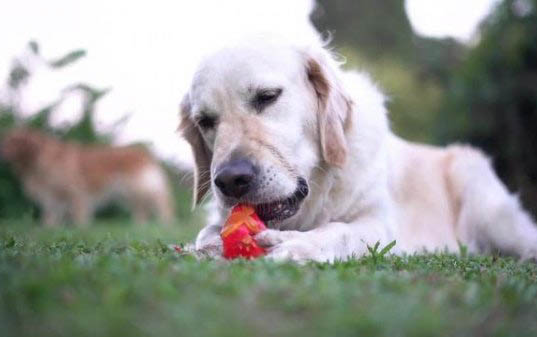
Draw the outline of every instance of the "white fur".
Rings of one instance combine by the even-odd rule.
[[[383,246],[396,239],[397,244],[392,252],[399,254],[443,250],[457,252],[460,244],[468,246],[471,252],[489,252],[496,249],[526,258],[537,258],[537,229],[529,216],[499,180],[486,157],[477,150],[463,146],[440,148],[410,143],[392,134],[389,128],[383,95],[365,74],[352,72],[343,73],[323,48],[257,42],[224,50],[207,59],[199,68],[188,96],[192,109],[188,118],[208,110],[222,120],[217,129],[203,134],[204,140],[212,152],[211,174],[238,147],[248,145],[251,138],[262,136],[278,149],[292,166],[292,170],[273,163],[274,158],[260,150],[254,154],[264,168],[270,166],[276,171],[277,181],[260,192],[259,200],[289,194],[294,188],[294,177],[298,174],[307,178],[311,192],[296,215],[259,234],[256,239],[269,249],[268,258],[301,261],[334,261],[367,254],[367,246],[379,242]],[[333,90],[340,88],[353,102],[350,127],[345,132],[347,147],[347,160],[341,168],[328,165],[323,159],[319,149],[319,133],[316,120],[317,101],[305,73],[305,58],[313,58],[323,65]],[[217,205],[212,212],[210,224],[199,233],[195,248],[220,254],[221,244],[219,233],[231,204],[212,186]],[[284,87],[285,96],[271,108],[258,115],[248,109],[245,104],[248,88],[267,85]],[[254,136],[238,120],[259,130]]]

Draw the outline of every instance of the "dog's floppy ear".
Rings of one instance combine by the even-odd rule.
[[[190,118],[190,103],[186,95],[180,106],[180,122],[178,130],[191,146],[195,161],[193,194],[193,207],[199,204],[210,188],[210,168],[212,155],[203,138],[198,128]]]
[[[323,53],[308,53],[306,61],[307,75],[308,79],[313,87],[318,100],[318,113],[317,113],[320,142],[323,158],[328,164],[339,167],[342,167],[345,163],[347,155],[347,143],[344,132],[351,118],[352,101],[342,88],[341,84],[328,60],[330,56]]]

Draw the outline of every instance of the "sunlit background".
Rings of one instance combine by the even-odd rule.
[[[230,40],[258,32],[274,32],[303,41],[316,38],[318,33],[308,18],[315,4],[308,0],[253,1],[249,0],[223,1],[218,0],[137,2],[116,1],[20,0],[3,7],[0,22],[0,38],[2,45],[0,56],[0,78],[7,78],[14,57],[21,57],[33,73],[19,99],[20,109],[24,114],[30,114],[62,97],[66,98],[53,114],[53,122],[58,123],[80,119],[81,96],[75,93],[61,94],[63,89],[74,83],[90,83],[98,88],[111,88],[111,92],[99,102],[96,111],[96,120],[103,129],[109,128],[126,115],[129,120],[118,130],[117,141],[121,143],[136,141],[150,142],[162,157],[176,161],[190,161],[189,149],[182,144],[174,132],[177,122],[178,103],[187,86],[196,65],[203,55]],[[413,28],[419,35],[437,37],[453,37],[464,43],[469,43],[476,38],[476,26],[490,11],[497,0],[448,1],[406,0],[405,8]],[[87,56],[61,71],[53,71],[43,62],[65,54],[76,47],[87,51]],[[38,42],[41,50],[38,57],[29,52],[27,45],[30,40]]]
[[[476,255],[461,242],[457,256],[442,251],[391,257],[391,246],[378,241],[364,256],[330,264],[274,264],[268,261],[198,261],[187,249],[207,222],[205,206],[192,209],[192,169],[190,148],[176,133],[179,103],[202,56],[241,37],[271,32],[302,43],[331,38],[330,48],[346,58],[345,69],[366,70],[384,91],[392,130],[407,139],[441,146],[455,142],[468,143],[486,151],[499,175],[537,220],[537,0],[84,0],[3,0],[0,6],[0,336],[301,336],[482,336],[537,336],[537,264],[514,260],[493,249],[486,255]],[[501,211],[487,218],[502,220],[506,216]],[[159,161],[149,158],[147,149],[157,154]],[[494,195],[477,195],[485,200],[496,200]],[[133,147],[110,147],[135,143]]]
[[[128,1],[17,0],[3,6],[0,15],[0,103],[21,116],[30,116],[47,108],[53,128],[69,125],[79,120],[88,103],[88,92],[95,97],[91,109],[98,132],[113,134],[112,141],[116,144],[144,142],[164,160],[184,168],[191,165],[190,149],[176,134],[178,106],[198,62],[207,53],[242,37],[269,32],[302,42],[314,41],[332,34],[332,47],[348,58],[345,67],[368,71],[388,95],[392,128],[399,134],[411,140],[440,144],[456,141],[468,142],[481,147],[491,154],[498,172],[511,189],[518,191],[530,208],[537,210],[537,161],[532,151],[536,144],[537,109],[535,67],[537,37],[536,0],[414,0],[398,1],[352,0],[194,1]],[[13,69],[23,70],[23,79],[12,85]]]

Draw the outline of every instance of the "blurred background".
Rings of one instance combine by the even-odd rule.
[[[347,59],[346,68],[357,68],[370,73],[390,98],[388,105],[393,130],[407,139],[442,145],[452,142],[468,143],[481,147],[492,157],[494,165],[503,181],[521,197],[525,206],[537,215],[537,24],[537,0],[394,0],[388,1],[362,0],[186,1],[129,2],[96,0],[92,2],[20,0],[3,7],[0,19],[0,137],[13,126],[28,125],[45,130],[63,139],[88,143],[121,144],[142,143],[155,153],[166,166],[174,188],[178,217],[189,215],[190,200],[189,171],[192,165],[189,147],[175,134],[179,102],[188,85],[196,65],[205,54],[233,40],[259,32],[274,32],[302,42],[315,41],[321,36],[332,36],[331,46]],[[23,194],[19,183],[6,163],[0,162],[0,218],[35,217],[39,211]],[[116,216],[122,211],[113,209],[103,215]]]

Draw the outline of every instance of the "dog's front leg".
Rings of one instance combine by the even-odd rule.
[[[195,249],[199,252],[207,255],[211,257],[218,257],[222,256],[223,248],[222,238],[221,240],[220,234],[222,227],[221,225],[208,225],[201,230],[198,235],[196,239],[195,245]]]
[[[91,221],[91,212],[88,198],[84,196],[77,196],[72,197],[70,208],[71,208],[71,216],[73,221],[76,225],[81,227],[89,225]]]
[[[393,240],[392,232],[385,222],[374,218],[368,218],[352,223],[332,222],[316,229],[304,232],[292,231],[266,230],[256,236],[256,240],[262,245],[268,248],[269,253],[266,257],[276,260],[291,260],[302,263],[307,261],[332,262],[339,260],[347,260],[354,257],[360,257],[368,252],[367,246],[374,246],[377,241],[383,247]]]
[[[59,210],[53,207],[48,206],[46,207],[42,207],[42,218],[41,220],[44,227],[51,227],[49,228],[55,227],[59,225],[61,221],[61,215]]]

